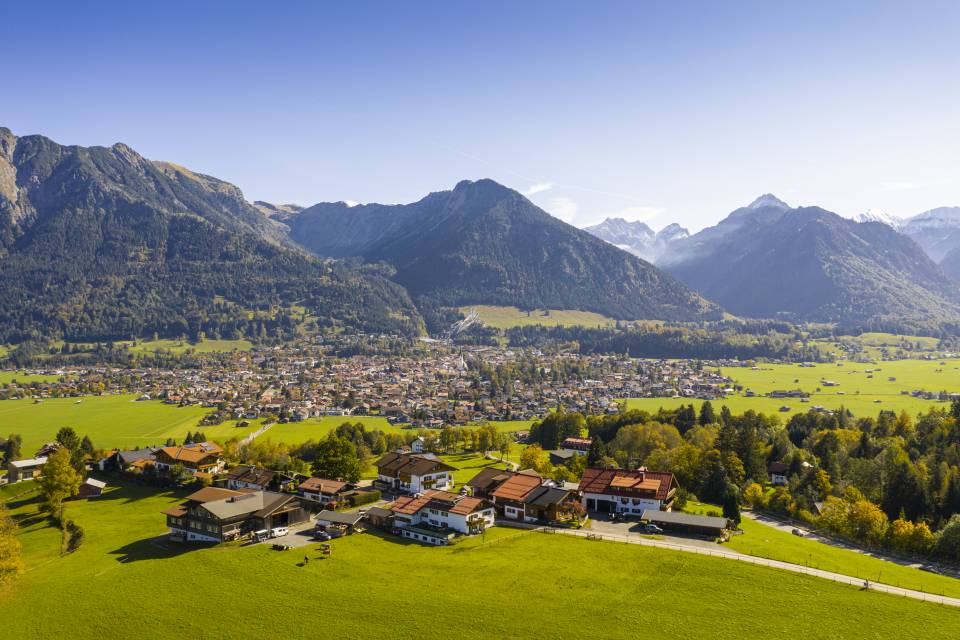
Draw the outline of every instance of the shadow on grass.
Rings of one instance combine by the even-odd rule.
[[[191,551],[208,548],[215,546],[214,543],[180,543],[172,542],[165,536],[160,536],[140,540],[130,543],[110,552],[110,555],[115,555],[118,562],[128,563],[146,560],[158,560],[172,558]]]
[[[369,528],[361,535],[371,536],[390,543],[405,546],[414,546],[427,547],[431,546],[400,536],[391,534],[385,531],[373,528]]]

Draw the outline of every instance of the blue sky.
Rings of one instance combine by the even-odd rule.
[[[580,226],[614,215],[647,220],[657,228],[675,220],[696,230],[766,191],[796,205],[820,205],[847,216],[872,208],[906,216],[940,205],[960,205],[960,3],[855,2],[411,2],[269,3],[215,2],[37,3],[4,6],[0,123],[19,135],[42,133],[64,144],[104,145],[123,140],[149,158],[169,160],[238,184],[249,198],[306,204],[327,200],[408,202],[467,178],[490,177],[519,190],[549,211]]]

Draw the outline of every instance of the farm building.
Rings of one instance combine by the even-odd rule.
[[[680,512],[668,512],[656,510],[643,511],[640,517],[641,521],[657,525],[665,530],[670,531],[715,537],[719,537],[732,527],[730,520],[723,517],[694,515]]]

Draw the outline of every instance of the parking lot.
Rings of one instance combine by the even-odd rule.
[[[643,525],[635,520],[621,520],[613,521],[605,516],[593,516],[588,531],[604,536],[627,538],[651,537],[643,532]],[[652,537],[683,546],[693,546],[711,549],[716,549],[718,545],[711,539],[690,535],[686,535],[669,532],[665,532]]]

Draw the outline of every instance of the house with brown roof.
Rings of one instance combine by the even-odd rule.
[[[166,516],[171,538],[182,541],[220,542],[238,538],[249,532],[288,526],[306,521],[310,517],[297,496],[266,491],[236,490],[214,487],[206,487],[188,496],[185,502],[163,512]]]
[[[339,501],[341,495],[355,488],[355,485],[342,481],[316,477],[310,477],[299,484],[299,492],[304,499],[323,504]]]
[[[389,452],[376,462],[378,474],[376,484],[397,492],[416,494],[432,489],[444,490],[454,487],[453,474],[456,468],[443,462],[433,454],[418,454],[399,452]]]
[[[226,481],[227,488],[236,490],[243,489],[263,490],[274,489],[284,490],[294,482],[294,478],[287,474],[251,465],[239,465],[229,470]]]
[[[211,474],[217,473],[223,469],[225,463],[222,456],[223,452],[222,448],[214,442],[203,442],[188,445],[165,447],[155,452],[155,463],[158,470],[167,470],[178,464],[194,474],[200,473]]]
[[[672,473],[649,471],[643,468],[634,470],[587,468],[584,472],[578,487],[582,496],[583,506],[589,511],[609,514],[614,513],[640,516],[644,511],[651,510],[671,511],[678,484]]]
[[[430,489],[419,495],[401,497],[386,507],[393,515],[393,522],[404,537],[432,544],[443,544],[456,534],[476,534],[493,525],[495,521],[495,512],[493,503],[483,498],[471,497],[452,492]]]

